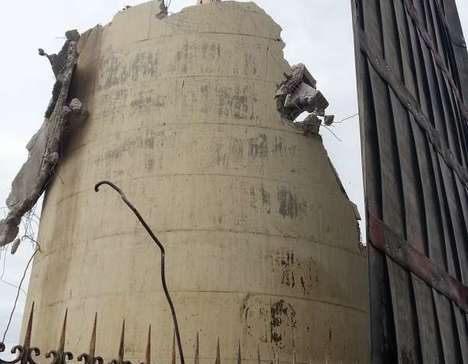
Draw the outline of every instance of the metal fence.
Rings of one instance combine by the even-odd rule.
[[[62,323],[60,335],[56,348],[47,351],[43,351],[44,348],[39,348],[34,345],[32,336],[32,332],[34,316],[34,303],[31,310],[25,331],[23,343],[10,349],[14,359],[7,358],[6,348],[4,343],[0,343],[0,364],[34,364],[46,362],[52,364],[67,364],[72,361],[76,361],[85,364],[145,364],[170,362],[172,364],[180,363],[182,358],[178,354],[175,331],[172,340],[172,350],[169,358],[152,358],[152,328],[149,324],[146,342],[141,345],[146,345],[144,353],[139,360],[131,361],[126,358],[126,324],[124,319],[122,323],[120,339],[115,349],[115,357],[111,359],[107,360],[98,354],[96,343],[98,320],[97,313],[94,318],[94,321],[90,335],[88,351],[81,353],[73,353],[66,348],[66,343],[68,312],[66,312]],[[273,360],[262,357],[259,347],[255,359],[248,358],[249,362],[280,364],[279,356],[275,355]],[[197,332],[193,356],[192,355],[194,364],[200,364],[200,342],[198,333]],[[222,359],[219,338],[217,338],[216,350],[213,354],[213,364],[221,364]],[[248,359],[243,357],[240,341],[237,348],[237,354],[233,361],[232,357],[229,361],[240,364]],[[293,352],[288,363],[297,364],[295,351]],[[42,330],[49,330],[45,326]]]

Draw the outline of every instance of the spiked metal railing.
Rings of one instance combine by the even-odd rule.
[[[94,322],[92,331],[90,344],[89,348],[88,353],[84,353],[79,355],[78,357],[78,361],[83,362],[83,364],[103,364],[104,362],[103,358],[98,356],[97,358],[95,355],[96,347],[96,343],[97,321],[97,314],[95,314]]]
[[[66,328],[67,324],[68,310],[66,310],[65,315],[64,321],[62,326],[61,337],[60,335],[58,350],[54,350],[50,351],[46,354],[46,358],[53,358],[51,364],[67,364],[67,360],[68,361],[73,359],[73,353],[65,351],[65,346]]]
[[[123,320],[119,348],[118,355],[118,359],[111,360],[108,364],[131,364],[131,362],[124,359],[125,349],[125,320]]]
[[[33,321],[34,311],[34,303],[33,303],[29,318],[24,340],[23,345],[18,345],[13,347],[11,351],[12,354],[16,354],[18,356],[16,358],[10,361],[0,359],[0,364],[14,364],[18,363],[23,364],[37,364],[32,357],[38,357],[41,353],[39,349],[31,346],[31,338]],[[0,352],[4,352],[6,348],[5,347],[4,343],[0,343]]]
[[[15,346],[11,351],[12,354],[16,354],[16,358],[12,360],[8,360],[0,358],[0,364],[37,364],[35,358],[40,359],[41,351],[36,347],[32,347],[32,333],[34,313],[34,303],[33,303],[29,317],[24,339],[23,344]],[[59,335],[58,345],[56,349],[45,351],[45,358],[49,359],[49,364],[69,364],[75,356],[72,352],[66,350],[66,339],[69,316],[68,310],[66,310]],[[78,362],[82,364],[104,364],[105,362],[101,356],[96,356],[98,316],[95,314],[93,322],[89,347],[86,353],[82,353],[76,356]],[[125,357],[126,320],[123,320],[118,345],[117,358],[107,361],[108,364],[132,364],[132,362]],[[150,324],[148,329],[146,345],[143,361],[136,361],[133,363],[146,364],[153,364],[151,356],[152,344],[152,328]],[[198,332],[196,336],[194,352],[194,364],[200,364],[200,337]],[[172,343],[171,364],[177,364],[177,347],[176,336],[174,332]],[[243,356],[241,343],[238,341],[235,360],[236,364],[241,364],[245,358]],[[216,351],[214,364],[221,364],[221,358],[220,341],[218,337],[216,345]],[[266,361],[261,358],[260,348],[258,346],[256,362],[259,364]],[[295,351],[293,352],[292,357],[288,362],[293,364],[297,363]],[[0,343],[0,355],[6,351],[5,343]],[[275,354],[274,364],[279,364],[279,358]]]
[[[140,364],[151,364],[151,333],[152,327],[150,324],[149,327],[148,334],[146,351],[145,360],[146,361]]]

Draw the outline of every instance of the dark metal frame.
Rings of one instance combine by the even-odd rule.
[[[361,129],[363,152],[369,258],[371,363],[468,363],[468,159],[468,54],[454,0],[352,0]]]

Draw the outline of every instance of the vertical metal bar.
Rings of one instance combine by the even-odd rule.
[[[107,181],[102,181],[95,185],[95,191],[99,192],[100,187],[103,185],[108,185],[117,192],[118,192],[121,198],[124,202],[132,211],[136,216],[140,222],[152,239],[159,248],[161,252],[161,279],[165,295],[171,310],[179,352],[181,364],[185,364],[184,354],[181,341],[181,337],[176,313],[175,308],[168,289],[166,281],[165,262],[165,248],[153,232],[142,216],[136,208],[128,199],[121,189],[111,182]]]

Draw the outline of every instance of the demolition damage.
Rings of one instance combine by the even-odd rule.
[[[278,90],[275,97],[277,101],[277,108],[282,117],[284,123],[297,129],[303,130],[305,136],[318,134],[322,123],[328,126],[332,124],[334,120],[334,115],[325,115],[325,111],[328,107],[329,103],[322,93],[316,87],[317,82],[307,69],[304,64],[299,64],[292,67],[292,75],[285,74],[286,80],[278,86]],[[310,114],[302,121],[295,121],[304,111]]]
[[[6,202],[9,209],[7,217],[0,221],[0,247],[12,243],[19,234],[19,225],[23,216],[32,209],[48,185],[60,160],[61,154],[69,131],[72,125],[78,125],[86,120],[88,113],[77,98],[70,98],[69,91],[78,58],[78,42],[81,34],[74,30],[66,33],[66,41],[61,51],[57,54],[49,55],[39,48],[39,55],[47,57],[51,64],[56,80],[52,93],[52,97],[45,114],[45,119],[40,129],[32,138],[26,147],[29,153],[28,159],[19,172],[13,182],[11,192]]]

